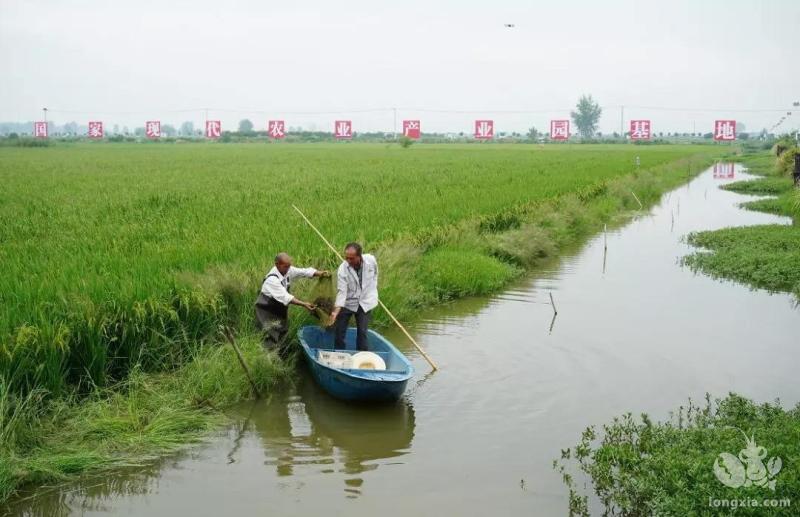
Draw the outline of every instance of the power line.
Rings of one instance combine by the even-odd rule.
[[[575,108],[496,109],[489,108],[479,109],[450,109],[419,107],[387,107],[355,108],[328,110],[286,110],[279,108],[266,109],[262,108],[197,107],[181,109],[155,109],[124,111],[84,110],[49,108],[48,112],[67,114],[131,116],[135,115],[157,113],[204,113],[210,111],[220,113],[226,113],[288,115],[330,115],[368,113],[393,113],[397,111],[448,114],[493,114],[514,115],[560,113],[570,112]],[[700,112],[713,113],[766,113],[785,112],[791,107],[777,108],[710,108],[659,106],[626,105],[609,105],[601,106],[603,110],[630,109],[641,110],[696,113]]]
[[[761,112],[765,113],[772,112],[783,112],[787,110],[787,108],[761,108],[757,109],[747,108],[694,108],[672,107],[642,106],[635,106],[625,105],[629,108],[657,111],[668,111],[701,112],[748,112],[757,113]]]
[[[556,108],[542,109],[510,110],[486,109],[471,109],[467,110],[447,109],[418,108],[408,107],[398,107],[397,109],[402,111],[431,113],[454,114],[529,114],[552,113],[557,113],[570,111],[573,108],[562,109]]]
[[[197,108],[177,109],[153,109],[130,111],[79,110],[67,109],[51,108],[47,111],[58,113],[71,114],[96,115],[109,115],[126,116],[157,113],[179,113],[202,112],[204,113],[209,111],[221,113],[269,114],[292,115],[320,115],[343,114],[378,112],[390,112],[395,108],[366,108],[333,110],[311,111],[307,110],[303,111],[289,111],[278,109],[230,108],[201,107]]]

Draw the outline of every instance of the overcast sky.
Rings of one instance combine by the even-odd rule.
[[[335,118],[353,119],[355,130],[392,130],[395,106],[399,118],[421,118],[423,131],[471,131],[474,118],[495,119],[497,131],[523,131],[532,126],[546,130],[550,118],[566,118],[581,94],[590,92],[604,108],[600,129],[606,133],[620,128],[620,105],[625,105],[624,118],[652,119],[653,131],[711,131],[714,118],[735,118],[752,130],[772,126],[800,97],[800,0],[541,1],[531,0],[405,0],[401,2],[308,0],[303,2],[226,0],[150,1],[121,2],[102,0],[70,1],[0,0],[0,121],[40,120],[42,107],[48,107],[55,122],[99,120],[135,127],[150,119],[177,125],[188,119],[200,124],[208,107],[209,118],[222,120],[224,128],[233,129],[241,118],[249,118],[262,130],[269,118],[283,118],[289,126],[331,130]],[[800,127],[799,107],[783,127]]]

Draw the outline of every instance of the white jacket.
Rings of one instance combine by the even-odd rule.
[[[269,271],[262,284],[261,291],[265,296],[273,298],[284,305],[288,305],[295,297],[289,293],[290,283],[296,277],[309,278],[313,277],[317,270],[313,268],[299,268],[290,266],[285,276],[280,273],[275,266]]]
[[[375,257],[370,254],[362,254],[362,277],[360,286],[357,271],[350,266],[346,261],[342,262],[337,271],[337,294],[335,303],[336,307],[343,307],[354,312],[360,307],[367,313],[378,305],[378,266]]]

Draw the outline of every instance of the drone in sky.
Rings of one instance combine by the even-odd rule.
[[[515,26],[515,24],[511,23],[507,23],[503,25],[505,26],[503,27],[508,28],[514,28]]]

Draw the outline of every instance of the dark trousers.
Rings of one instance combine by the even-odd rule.
[[[288,318],[283,314],[279,314],[271,308],[265,295],[260,294],[255,304],[255,313],[259,330],[261,330],[263,335],[263,345],[265,349],[277,351],[279,354],[283,354],[286,348],[285,343],[288,332]]]
[[[358,350],[363,351],[368,350],[367,342],[368,344],[367,336],[368,326],[371,319],[371,312],[365,312],[360,306],[355,312],[343,307],[340,311],[335,322],[335,349],[346,349],[346,344],[345,337],[351,316],[355,315],[357,330],[357,339],[356,344]]]

